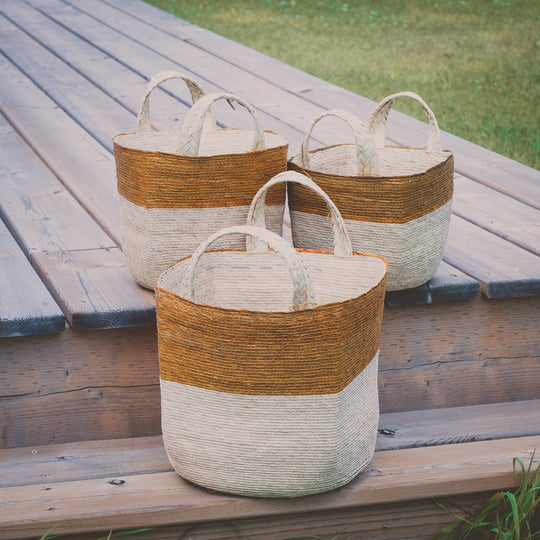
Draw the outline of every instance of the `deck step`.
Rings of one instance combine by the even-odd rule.
[[[414,516],[430,514],[435,532],[453,519],[432,502],[458,495],[461,501],[513,485],[512,464],[513,456],[527,462],[540,443],[539,400],[525,402],[381,415],[378,450],[368,468],[347,486],[328,493],[296,499],[258,499],[211,492],[183,480],[171,469],[160,437],[154,437],[70,443],[0,451],[0,539],[37,537],[54,526],[55,534],[84,539],[98,538],[102,531],[151,527],[155,530],[133,538],[176,538],[195,524],[205,523],[194,538],[216,538],[216,528],[234,526],[225,538],[237,538],[239,527],[250,531],[248,538],[284,538],[309,523],[314,534],[331,533],[351,524],[351,531],[365,532],[366,522],[356,518],[370,515],[370,537],[377,538],[376,530],[386,531],[384,538],[406,538],[396,529],[394,536],[384,528],[397,503],[410,510],[400,517],[408,528],[413,526]],[[462,440],[473,440],[477,436],[490,440],[449,444]],[[430,530],[422,523],[422,535]]]

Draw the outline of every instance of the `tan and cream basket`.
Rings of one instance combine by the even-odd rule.
[[[191,256],[180,261],[159,276],[156,287],[163,437],[168,456],[176,471],[184,478],[211,489],[238,494],[267,497],[293,497],[330,490],[351,481],[371,460],[375,445],[378,421],[377,364],[386,275],[386,262],[380,257],[353,253],[339,212],[326,196],[334,222],[335,252],[295,250],[286,240],[259,226],[227,227],[208,238]],[[264,223],[264,196],[268,187],[287,181],[298,181],[324,195],[308,178],[292,172],[280,174],[259,191],[253,202],[248,223]],[[222,236],[236,234],[248,235],[247,250],[205,250]]]
[[[388,261],[388,290],[408,289],[423,284],[434,275],[441,261],[448,234],[453,192],[453,154],[447,150],[441,150],[439,128],[434,114],[420,96],[411,92],[403,92],[387,97],[378,105],[370,118],[368,131],[356,116],[344,111],[334,110],[326,112],[317,117],[304,135],[300,154],[291,160],[289,168],[306,173],[325,191],[338,207],[345,221],[354,249],[380,254]],[[296,247],[328,249],[331,244],[331,224],[324,204],[301,186],[291,184],[288,192],[293,242]],[[401,97],[413,98],[421,104],[429,120],[429,138],[426,148],[385,146],[385,128],[388,114],[394,102]],[[314,125],[327,116],[336,116],[344,120],[354,132],[354,144],[341,144],[308,151],[308,145]]]
[[[148,98],[154,88],[169,77],[158,77],[149,83],[139,114],[137,133],[115,136],[114,143],[122,228],[122,245],[129,269],[137,282],[144,287],[153,288],[158,275],[180,258],[191,254],[207,236],[226,225],[245,224],[250,203],[257,190],[269,179],[286,168],[288,141],[282,137],[262,129],[258,116],[248,103],[231,94],[204,94],[195,82],[184,76],[175,74],[185,80],[191,90],[194,103],[186,117],[181,132],[152,132],[148,118]],[[212,104],[220,100],[235,102],[247,109],[253,119],[255,129],[216,129],[211,113]],[[268,203],[269,229],[281,234],[285,196],[285,189],[276,188],[270,195]],[[220,247],[241,247],[244,243],[226,238]]]

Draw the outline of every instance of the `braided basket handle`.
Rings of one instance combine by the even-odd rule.
[[[218,231],[201,243],[191,258],[185,275],[184,290],[186,297],[194,300],[194,283],[196,268],[201,257],[209,246],[218,239],[224,236],[235,234],[243,234],[249,237],[255,238],[274,250],[287,266],[290,272],[294,286],[292,303],[294,311],[315,307],[313,287],[306,266],[295,248],[280,236],[265,229],[253,226],[231,226]]]
[[[148,83],[146,87],[144,96],[138,111],[137,120],[137,126],[136,130],[138,133],[151,131],[150,119],[149,118],[150,113],[149,109],[150,95],[156,87],[167,80],[176,79],[182,79],[186,84],[190,92],[193,104],[205,94],[204,89],[194,80],[180,72],[170,70],[157,73]]]
[[[379,175],[379,161],[376,147],[369,132],[364,124],[358,117],[347,111],[335,109],[324,112],[314,120],[305,133],[302,140],[301,149],[301,158],[302,166],[306,168],[310,168],[309,146],[309,142],[314,128],[317,123],[325,117],[332,116],[339,118],[345,121],[351,129],[354,135],[358,168],[358,175]]]
[[[265,149],[264,132],[260,121],[253,107],[246,101],[232,94],[224,93],[215,93],[205,95],[195,102],[186,117],[181,133],[177,153],[189,156],[194,156],[198,155],[203,128],[206,116],[210,111],[213,104],[220,100],[226,100],[230,102],[236,102],[247,110],[253,119],[254,125],[254,136],[251,151]]]
[[[305,175],[295,171],[286,171],[276,175],[263,186],[259,190],[253,198],[248,214],[247,223],[250,226],[257,226],[262,228],[266,228],[265,217],[265,199],[267,191],[273,186],[281,183],[292,182],[299,184],[310,189],[325,201],[330,211],[332,221],[334,242],[334,255],[342,257],[352,257],[352,248],[350,239],[348,235],[344,221],[337,207],[329,197],[312,179]],[[246,245],[248,251],[266,251],[267,247],[264,243],[259,242],[248,236]]]
[[[374,139],[377,147],[384,147],[386,136],[386,125],[389,113],[395,101],[403,97],[408,97],[420,103],[428,119],[429,125],[429,133],[428,137],[427,150],[433,152],[441,152],[440,133],[437,121],[433,112],[424,100],[418,94],[408,91],[404,91],[388,96],[379,103],[368,120],[368,128]]]

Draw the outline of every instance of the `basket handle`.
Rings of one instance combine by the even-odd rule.
[[[219,100],[226,100],[230,103],[235,102],[239,104],[249,112],[254,122],[254,136],[251,151],[265,149],[264,132],[258,116],[252,106],[244,100],[232,94],[224,93],[213,93],[204,96],[194,103],[187,115],[181,133],[177,153],[189,156],[194,156],[198,155],[204,123],[206,116],[209,112],[212,105]]]
[[[149,115],[150,114],[149,107],[150,95],[155,88],[165,81],[173,79],[182,79],[186,84],[190,92],[193,103],[200,99],[205,93],[204,89],[194,80],[180,72],[170,70],[157,73],[148,83],[146,87],[144,96],[138,111],[137,120],[137,125],[136,130],[138,133],[151,131]]]
[[[231,226],[218,231],[201,243],[190,259],[190,263],[185,275],[184,292],[189,298],[194,299],[194,282],[196,267],[202,255],[213,242],[224,236],[235,234],[243,234],[263,242],[277,253],[287,266],[291,274],[294,286],[294,290],[292,302],[294,311],[315,307],[313,287],[306,266],[295,248],[284,239],[268,230],[252,226]]]
[[[301,155],[302,167],[310,168],[309,146],[309,142],[313,130],[316,124],[325,117],[332,116],[342,119],[348,124],[354,134],[358,167],[358,175],[379,175],[379,161],[376,147],[369,132],[364,124],[358,117],[347,111],[335,109],[324,112],[319,115],[312,123],[304,134],[301,145]]]
[[[387,119],[394,102],[403,97],[408,97],[417,101],[422,107],[428,119],[429,125],[429,132],[427,146],[427,150],[433,152],[441,152],[440,133],[437,121],[433,112],[424,100],[418,94],[408,91],[404,91],[388,96],[379,103],[368,120],[368,128],[374,139],[377,147],[384,147],[385,145]]]
[[[305,175],[295,171],[286,171],[276,175],[263,186],[259,190],[256,194],[253,199],[248,213],[247,224],[251,226],[257,226],[262,228],[266,228],[265,217],[265,199],[268,189],[277,184],[289,182],[300,184],[310,189],[325,201],[330,211],[332,221],[334,242],[334,255],[342,257],[351,257],[353,253],[350,239],[346,229],[346,226],[339,210],[330,198],[312,179]],[[246,245],[248,251],[265,251],[267,248],[265,244],[258,241],[248,236]]]

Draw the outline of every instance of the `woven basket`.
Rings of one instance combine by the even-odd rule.
[[[192,253],[207,236],[226,225],[244,224],[252,197],[265,181],[286,168],[288,143],[283,137],[263,130],[255,111],[248,103],[230,94],[211,94],[203,96],[192,92],[195,101],[186,118],[181,132],[151,132],[148,120],[148,97],[155,84],[150,83],[141,108],[137,133],[116,136],[114,144],[122,227],[122,245],[129,269],[137,282],[144,287],[153,288],[158,275],[177,260]],[[255,129],[216,129],[213,123],[210,108],[215,102],[223,99],[238,103],[247,109],[253,118]],[[285,196],[285,188],[274,190],[269,198],[269,229],[281,234]],[[221,247],[239,247],[243,245],[238,239],[225,239]],[[183,77],[190,86],[193,81]]]
[[[305,172],[325,191],[336,204],[345,220],[354,249],[380,254],[388,261],[388,290],[399,290],[418,286],[429,280],[435,273],[441,261],[448,234],[453,191],[453,156],[449,150],[441,150],[439,129],[433,112],[419,96],[410,92],[403,92],[388,97],[377,106],[369,121],[369,133],[357,117],[343,111],[329,111],[317,117],[303,137],[301,154],[291,160],[289,167],[294,170]],[[328,249],[331,244],[331,225],[324,205],[301,186],[291,185],[288,192],[293,242],[296,247]],[[388,114],[395,100],[405,96],[420,102],[429,119],[429,137],[427,148],[417,148],[385,146],[385,127]],[[337,116],[347,122],[355,136],[355,144],[341,144],[308,152],[308,145],[312,130],[319,121],[328,116]]]
[[[377,363],[387,264],[380,258],[352,253],[343,224],[335,226],[341,247],[334,256],[329,252],[297,251],[283,239],[263,228],[251,226],[226,228],[210,237],[190,258],[182,259],[159,277],[156,288],[163,434],[165,446],[173,467],[184,478],[211,489],[238,494],[267,497],[293,497],[330,490],[351,481],[371,460],[375,445],[378,421]],[[235,233],[247,234],[257,240],[247,243],[247,251],[204,251],[216,238]]]

